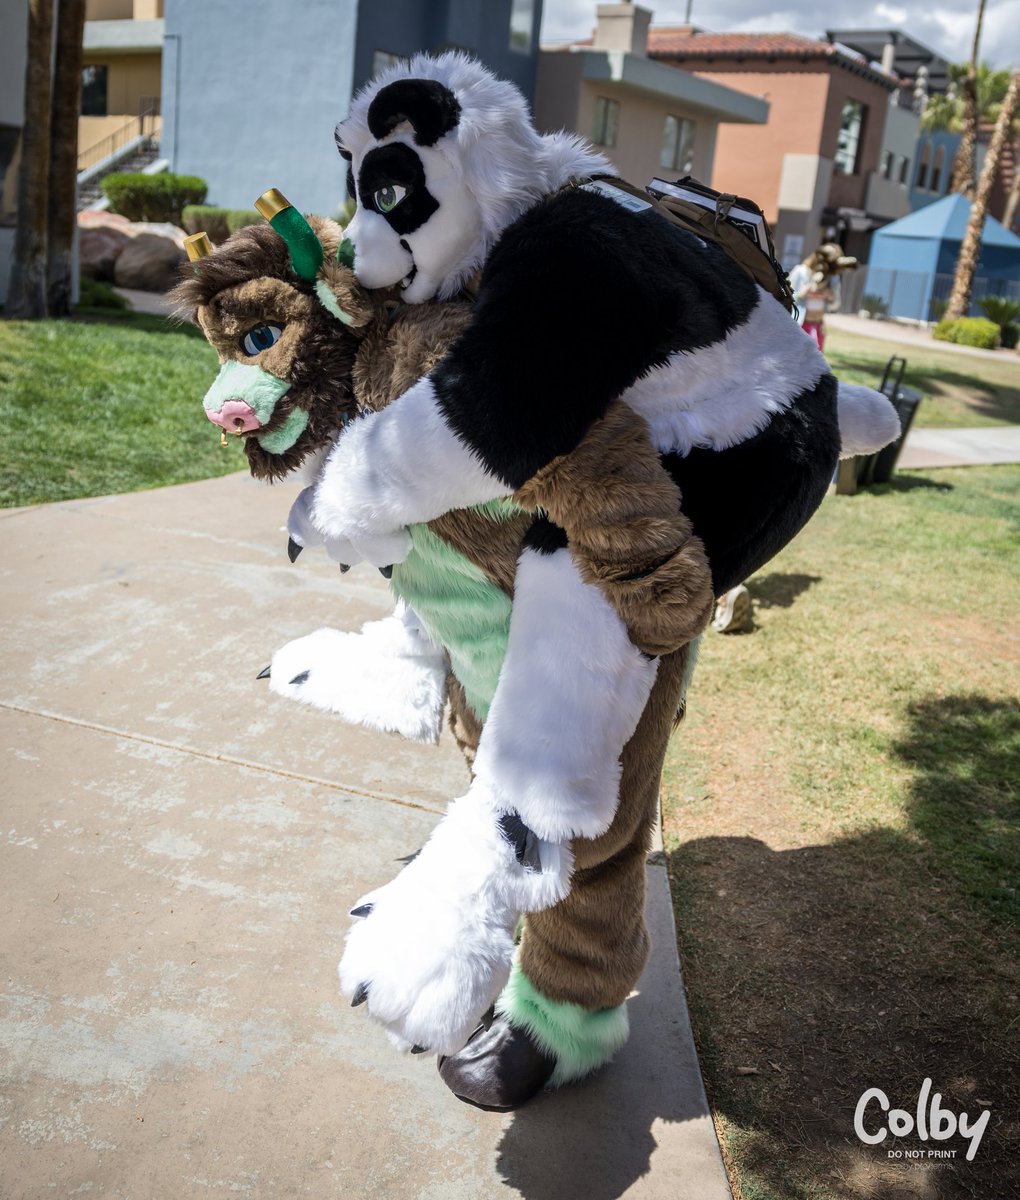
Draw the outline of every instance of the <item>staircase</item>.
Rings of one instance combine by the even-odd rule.
[[[104,162],[100,171],[83,172],[87,177],[79,182],[77,207],[79,211],[93,207],[103,199],[102,180],[108,175],[115,172],[140,172],[151,166],[159,157],[159,141],[157,135],[148,135],[122,147],[123,153]]]

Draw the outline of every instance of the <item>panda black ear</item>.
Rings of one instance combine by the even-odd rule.
[[[368,114],[369,129],[375,138],[382,139],[404,121],[409,122],[414,130],[416,143],[423,146],[432,146],[445,134],[456,127],[459,122],[461,110],[460,104],[452,91],[436,81],[417,79],[397,81],[382,89],[371,102]]]

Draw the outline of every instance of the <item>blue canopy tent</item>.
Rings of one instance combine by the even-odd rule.
[[[959,251],[970,214],[970,202],[961,194],[951,194],[874,232],[863,293],[882,298],[889,315],[922,320],[937,319],[938,302],[948,298]],[[1020,239],[990,215],[986,218],[973,294],[974,302],[984,295],[997,294],[1020,298]]]

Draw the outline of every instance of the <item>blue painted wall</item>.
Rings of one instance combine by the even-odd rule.
[[[447,48],[461,48],[471,52],[499,75],[516,83],[530,100],[533,96],[543,0],[533,0],[531,50],[526,53],[510,48],[510,25],[514,0],[448,0],[426,4],[419,0],[363,0],[359,12],[354,76],[356,89],[371,78],[373,54],[378,50],[405,57],[419,51],[437,52]]]
[[[530,99],[533,92],[543,0],[533,0],[531,50],[525,54],[510,47],[511,0],[321,0],[165,0],[166,37],[163,58],[163,151],[174,171],[201,176],[209,182],[208,203],[247,209],[269,186],[277,186],[302,210],[334,215],[346,199],[345,171],[333,144],[333,128],[347,114],[353,92],[371,77],[374,52],[383,51],[400,56],[458,46],[476,54],[497,73],[517,83]]]
[[[913,212],[936,201],[948,194],[953,162],[960,143],[960,134],[943,131],[926,133],[922,131],[915,146],[911,171],[911,183],[908,198]],[[925,189],[918,189],[918,183],[923,149],[927,145],[929,149],[928,168]],[[932,182],[932,171],[935,159],[939,149],[943,150],[942,167],[937,188],[933,190],[930,186]]]
[[[209,202],[229,207],[250,208],[255,198],[272,185],[280,188],[301,210],[333,215],[346,198],[345,175],[333,144],[333,127],[348,109],[353,77],[357,0],[201,0],[165,0],[166,37],[163,58],[163,151],[173,170],[203,177],[209,182]]]

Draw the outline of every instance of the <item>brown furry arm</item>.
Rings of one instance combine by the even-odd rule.
[[[582,443],[570,454],[554,460],[516,492],[515,499],[526,508],[542,508],[568,535],[570,548],[586,582],[597,584],[625,622],[633,643],[647,653],[660,656],[687,644],[707,626],[714,604],[709,566],[702,545],[682,511],[680,491],[663,468],[649,437],[646,422],[619,400],[591,429]]]

